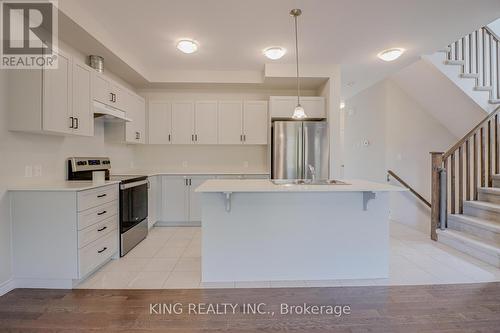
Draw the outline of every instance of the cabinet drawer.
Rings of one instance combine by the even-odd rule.
[[[98,206],[104,203],[111,202],[109,201],[117,200],[118,196],[118,185],[113,185],[109,186],[101,187],[95,189],[79,192],[78,193],[78,211],[83,211],[90,208]]]
[[[85,276],[98,266],[102,264],[118,251],[118,236],[116,232],[112,232],[107,235],[91,243],[79,250],[79,277],[81,278]]]
[[[107,219],[94,224],[78,232],[78,247],[81,248],[102,237],[112,232],[117,235],[118,233],[117,229],[118,227],[118,217],[119,216],[115,215]]]
[[[117,200],[112,201],[87,210],[82,212],[78,212],[78,230],[81,230],[92,225],[96,223],[107,219],[113,216],[118,216],[118,207],[119,205]]]

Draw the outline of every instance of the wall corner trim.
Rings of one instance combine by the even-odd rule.
[[[12,279],[12,278],[2,283],[0,283],[0,296],[2,296],[15,289],[16,288],[15,281],[16,280]]]

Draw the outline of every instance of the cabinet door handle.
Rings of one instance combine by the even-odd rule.
[[[70,125],[69,128],[74,128],[74,117],[69,117],[70,121]]]
[[[99,216],[104,214],[108,212],[105,210],[99,213],[96,214],[99,215]]]
[[[168,134],[168,140],[170,143],[171,139],[171,134]]]
[[[79,128],[79,118],[75,117],[74,119],[75,119],[76,124],[74,128],[77,129]]]
[[[114,96],[113,98],[114,95],[111,91],[110,96],[110,102],[114,102]]]
[[[105,247],[101,250],[96,251],[99,253],[105,252],[103,251],[107,250],[107,247]]]
[[[107,196],[107,194],[100,194],[102,195],[97,195],[97,198],[102,198]]]
[[[189,186],[193,185],[192,184],[192,179],[189,179]]]
[[[188,179],[185,179],[185,186],[188,186]]]
[[[106,227],[108,226],[105,226],[97,230],[99,232],[103,231],[108,228]]]
[[[193,133],[191,137],[192,141],[193,143],[194,141],[194,137]]]
[[[243,135],[240,134],[240,142],[244,141],[243,140]]]
[[[195,134],[195,139],[196,143],[198,140],[198,136],[199,135]]]
[[[246,134],[244,134],[243,137],[244,140],[242,141],[246,142]]]

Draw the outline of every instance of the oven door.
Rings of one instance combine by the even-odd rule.
[[[146,180],[136,181],[136,182],[121,184],[120,187],[120,232],[124,233],[146,219],[148,215],[148,181]]]

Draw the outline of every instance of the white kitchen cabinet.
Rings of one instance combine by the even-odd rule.
[[[201,222],[201,209],[202,205],[201,200],[201,193],[196,193],[195,191],[197,187],[207,180],[215,178],[214,176],[192,176],[188,178],[189,187],[189,215],[188,219],[191,223],[194,222]]]
[[[189,191],[187,179],[186,177],[176,176],[161,176],[161,206],[160,221],[169,224],[175,224],[188,221],[189,211]]]
[[[81,191],[64,189],[60,191],[56,190],[47,191],[41,190],[20,190],[11,192],[11,203],[14,270],[13,275],[20,287],[29,287],[38,286],[56,288],[71,288],[79,281],[88,276],[110,259],[118,257],[119,244],[118,185],[114,184]]]
[[[195,103],[195,119],[194,124],[195,144],[217,144],[218,140],[218,119],[217,112],[218,105],[217,101],[199,101]]]
[[[161,194],[161,185],[159,181],[160,176],[149,176],[148,179],[148,228],[152,228],[158,220],[158,213],[159,209],[158,204],[160,202]]]
[[[265,101],[244,101],[243,118],[243,143],[248,144],[268,144],[268,127],[269,129],[268,121],[268,103]]]
[[[126,98],[122,97],[127,105],[127,111],[125,112],[126,116],[131,121],[125,122],[122,121],[118,122],[105,122],[105,136],[107,140],[120,143],[138,144],[142,144],[146,143],[146,122],[145,99],[131,92],[127,92]]]
[[[176,101],[171,103],[172,123],[172,133],[171,142],[174,144],[190,144],[195,142],[194,123],[194,103],[189,101]]]
[[[171,144],[172,124],[172,120],[171,103],[164,101],[150,101],[148,104],[148,138],[149,136],[148,144]]]
[[[75,122],[73,129],[74,133],[85,136],[94,136],[94,119],[93,114],[91,81],[92,75],[92,69],[85,64],[75,61],[73,65],[73,82],[72,89],[73,115]]]
[[[131,121],[126,123],[125,134],[127,144],[128,143],[144,144],[146,141],[146,128],[145,123],[146,119],[145,108],[145,99],[137,95],[131,93],[127,93],[127,95],[122,95],[123,103],[126,103],[128,105],[126,113],[127,117],[131,119]]]
[[[269,108],[271,117],[274,118],[286,118],[288,119],[292,117],[295,108],[297,104],[297,96],[271,96]],[[323,119],[327,117],[326,114],[325,101],[324,97],[315,97],[305,96],[300,98],[300,102],[303,107],[308,118],[313,119]]]
[[[72,62],[70,56],[63,53],[58,53],[58,67],[55,69],[43,70],[43,110],[45,111],[43,115],[43,126],[44,130],[60,133],[71,133],[74,125],[71,108],[72,88],[71,86],[72,82]],[[30,99],[30,96],[25,97]]]
[[[106,77],[99,73],[94,71],[92,77],[93,95],[93,99],[97,101],[107,105],[111,105],[114,99],[111,93],[111,89],[110,82]]]
[[[243,101],[219,101],[218,114],[219,144],[243,144],[242,122],[243,123]]]
[[[128,91],[112,80],[108,78],[101,73],[94,70],[92,79],[93,87],[93,99],[97,101],[107,105],[123,111],[127,111],[131,107],[130,102],[128,95]]]
[[[89,136],[93,134],[93,113],[91,107],[91,95],[90,68],[84,64],[73,60],[69,54],[58,51],[58,69],[41,69],[9,71],[9,113],[9,129],[13,130],[66,135],[72,134]]]

